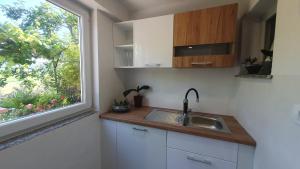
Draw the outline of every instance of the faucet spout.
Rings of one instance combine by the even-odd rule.
[[[199,96],[198,92],[195,88],[191,88],[186,92],[185,97],[183,103],[183,125],[186,126],[188,122],[188,96],[191,91],[194,91],[196,95],[196,102],[199,102]]]
[[[187,99],[190,92],[193,91],[195,92],[196,96],[196,101],[199,102],[199,96],[198,92],[195,88],[191,88],[186,92],[185,99]]]

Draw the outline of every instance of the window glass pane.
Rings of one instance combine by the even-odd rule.
[[[50,3],[44,0],[0,0],[0,123],[35,114],[67,106],[81,102],[80,60],[79,26],[79,17],[72,13]]]

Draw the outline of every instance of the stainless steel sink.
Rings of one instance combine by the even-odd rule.
[[[180,125],[179,119],[181,115],[181,113],[177,111],[172,111],[164,110],[154,109],[153,111],[148,114],[145,118],[145,120],[150,121],[165,123],[170,124]]]
[[[209,117],[201,115],[192,114],[188,116],[188,122],[186,126],[186,127],[199,128],[203,128],[221,132],[230,133],[231,133],[225,122],[222,117]],[[178,111],[172,111],[155,109],[151,112],[144,118],[146,119],[144,120],[157,122],[170,124],[177,125],[182,125],[182,113]]]
[[[190,115],[189,117],[189,121],[187,126],[194,127],[206,128],[209,129],[222,132],[231,133],[224,120],[220,117],[209,117],[198,115]]]

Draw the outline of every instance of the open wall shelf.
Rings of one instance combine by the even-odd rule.
[[[114,24],[114,30],[113,34],[115,50],[114,48],[114,58],[115,68],[129,68],[133,66],[133,47],[134,49],[133,40],[133,22],[129,21],[125,21],[127,22],[123,22]]]
[[[232,50],[232,44],[228,43],[223,43],[225,44],[210,44],[200,45],[182,46],[178,46],[174,47],[175,53],[175,57],[180,56],[204,56],[223,55],[227,55],[231,54]]]

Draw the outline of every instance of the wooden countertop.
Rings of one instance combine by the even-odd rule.
[[[100,115],[100,119],[106,119],[110,120],[117,121],[139,125],[149,127],[172,131],[189,134],[199,136],[215,139],[238,143],[252,146],[256,146],[256,142],[239,123],[233,116],[215,115],[211,114],[199,113],[206,116],[218,116],[223,118],[228,127],[231,131],[231,133],[224,133],[210,130],[206,129],[196,128],[192,128],[183,126],[167,124],[163,123],[147,121],[144,118],[150,113],[153,108],[149,107],[141,107],[143,108],[134,109],[127,113],[122,113],[124,114],[110,112],[104,113]],[[158,109],[164,109],[162,108],[155,108]]]

